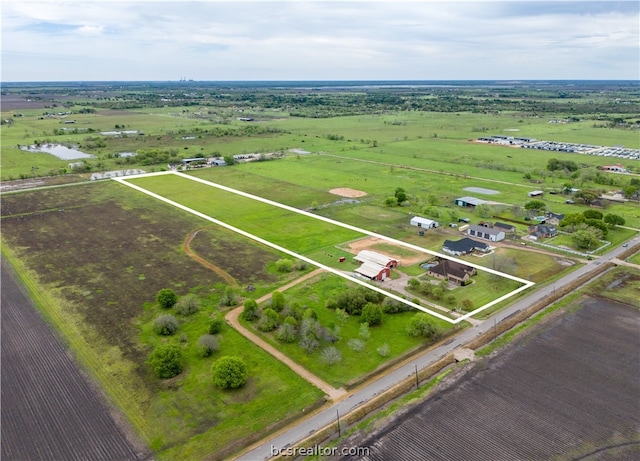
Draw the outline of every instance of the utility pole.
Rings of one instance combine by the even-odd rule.
[[[415,364],[415,369],[416,385],[416,389],[420,388],[419,387],[419,380],[418,375],[417,364]]]
[[[339,438],[341,436],[341,432],[339,416],[339,411],[340,410],[336,409],[337,421],[338,434]]]

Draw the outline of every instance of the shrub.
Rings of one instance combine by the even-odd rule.
[[[462,309],[466,311],[470,311],[473,310],[474,304],[472,300],[467,298],[466,298],[461,301],[461,305]]]
[[[263,311],[257,326],[260,331],[267,332],[273,331],[277,327],[279,323],[279,316],[277,312],[270,308],[268,308]]]
[[[316,338],[310,335],[301,336],[299,343],[300,345],[307,354],[310,354],[318,348],[320,344]]]
[[[198,341],[197,346],[198,354],[202,357],[209,357],[215,352],[219,350],[219,344],[217,340],[214,336],[210,334],[206,334],[201,336]]]
[[[316,320],[317,319],[317,315],[315,311],[313,309],[309,308],[308,308],[303,311],[303,319],[312,319]]]
[[[216,316],[211,321],[209,325],[209,334],[212,335],[219,334],[222,330],[224,325],[224,321],[220,318]]]
[[[293,267],[293,261],[289,259],[281,259],[275,262],[276,270],[279,272],[284,273],[288,273],[292,271]]]
[[[292,269],[296,271],[302,271],[306,270],[309,266],[307,263],[307,262],[300,260],[296,260],[293,265]]]
[[[386,343],[384,343],[381,347],[377,348],[377,351],[381,357],[387,357],[390,351],[390,348],[388,344]]]
[[[422,313],[418,313],[413,316],[407,329],[409,335],[413,337],[421,337],[427,339],[435,339],[440,333],[439,329],[434,323],[432,319],[428,314]]]
[[[321,352],[321,359],[329,365],[332,365],[341,361],[342,361],[342,354],[335,346],[331,346],[326,348]]]
[[[166,289],[160,289],[156,296],[156,300],[161,307],[167,309],[173,307],[177,301],[178,298],[175,292],[171,289],[164,288]]]
[[[365,322],[360,324],[359,330],[359,334],[360,338],[364,341],[366,341],[370,338],[371,334],[369,328],[369,324]]]
[[[271,303],[271,307],[274,311],[279,312],[286,306],[286,300],[284,296],[281,292],[277,291],[272,292]]]
[[[583,214],[586,219],[590,219],[601,220],[603,219],[603,214],[600,210],[589,209],[584,211],[583,210]]]
[[[251,299],[247,299],[244,303],[244,308],[242,314],[243,318],[248,321],[252,321],[259,317],[258,312],[258,306],[255,300]]]
[[[286,323],[279,326],[275,334],[276,338],[281,341],[287,343],[291,343],[295,342],[296,338],[296,326]]]
[[[348,341],[348,346],[353,350],[357,352],[359,352],[363,350],[365,346],[365,343],[361,339],[353,338]]]
[[[233,356],[224,356],[216,361],[212,368],[213,380],[215,385],[222,389],[234,389],[242,386],[248,381],[248,370],[246,364],[241,358]]]
[[[155,319],[154,330],[158,335],[173,335],[177,331],[178,327],[178,320],[174,316],[170,315],[162,315]]]
[[[192,294],[190,294],[180,297],[175,306],[176,311],[182,315],[192,315],[200,309],[200,301],[196,295]]]
[[[155,348],[148,358],[148,363],[151,367],[158,378],[163,379],[171,378],[181,373],[182,369],[182,351],[178,345],[162,345]]]
[[[224,293],[220,300],[220,306],[235,306],[237,302],[236,299],[236,295],[231,286],[227,286],[225,289]]]
[[[381,305],[371,303],[367,303],[364,307],[361,314],[361,322],[367,323],[371,326],[375,326],[382,323],[383,315],[383,311]]]
[[[382,307],[384,314],[392,314],[410,311],[414,309],[412,307],[404,303],[390,298],[386,298],[383,303]]]

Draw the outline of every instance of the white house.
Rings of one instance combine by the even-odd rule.
[[[439,224],[438,222],[429,219],[423,218],[416,216],[414,216],[410,221],[411,225],[425,229],[437,228]]]
[[[471,225],[467,231],[468,235],[491,241],[496,242],[500,241],[505,239],[505,233],[502,229],[493,228],[477,225]]]

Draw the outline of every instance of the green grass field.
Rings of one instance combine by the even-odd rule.
[[[325,274],[316,279],[292,288],[284,292],[286,299],[294,301],[298,304],[314,310],[318,320],[323,326],[331,328],[335,325],[339,326],[339,340],[332,344],[323,341],[319,349],[308,355],[297,343],[284,343],[277,340],[273,333],[262,333],[255,328],[255,324],[243,320],[243,324],[262,336],[292,359],[337,388],[373,371],[387,362],[397,358],[425,344],[424,340],[409,336],[407,330],[410,320],[417,313],[414,311],[391,314],[386,314],[381,325],[370,328],[371,337],[365,341],[365,348],[358,352],[349,347],[348,341],[353,338],[359,338],[360,316],[351,316],[342,324],[334,311],[325,307],[325,302],[347,288],[348,282],[333,275]],[[322,361],[321,350],[327,346],[335,346],[342,353],[342,360],[338,363],[330,365]],[[434,319],[443,334],[456,327],[445,321]],[[386,343],[389,347],[388,355],[383,356],[376,351]],[[269,307],[267,302],[264,307]]]
[[[561,190],[566,183],[581,189],[620,190],[638,176],[640,160],[622,160],[634,175],[602,173],[597,184],[595,168],[615,160],[585,155],[515,149],[473,142],[478,137],[496,134],[640,149],[638,130],[606,127],[595,119],[602,114],[591,114],[574,123],[552,124],[548,120],[567,117],[565,113],[552,114],[389,111],[380,114],[319,118],[291,117],[286,110],[252,107],[244,110],[261,118],[258,123],[246,125],[236,107],[192,106],[156,107],[45,117],[43,113],[84,108],[80,106],[4,111],[0,142],[1,181],[61,174],[73,160],[62,160],[48,154],[23,152],[19,147],[39,141],[66,144],[95,156],[82,172],[73,171],[73,181],[88,179],[91,172],[141,167],[115,158],[118,153],[158,148],[170,150],[179,158],[279,151],[287,154],[284,159],[194,170],[188,174],[439,252],[445,239],[459,239],[463,234],[445,226],[458,215],[475,223],[485,218],[454,205],[454,198],[469,195],[498,202],[493,219],[514,221],[518,237],[528,233],[521,211],[532,189]],[[187,233],[212,224],[113,182],[106,182],[3,196],[3,251],[18,269],[45,316],[59,329],[80,361],[94,374],[116,406],[120,407],[160,459],[209,459],[217,451],[273,428],[278,421],[297,415],[322,397],[321,392],[228,327],[219,337],[221,350],[209,359],[197,357],[195,344],[215,312],[225,285],[220,278],[189,258],[182,249]],[[326,265],[347,271],[356,267],[344,245],[363,234],[171,175],[129,180],[138,185]],[[381,326],[373,328],[364,350],[355,353],[346,342],[358,336],[358,318],[350,317],[341,327],[338,347],[344,359],[331,367],[321,360],[319,350],[307,355],[297,344],[282,344],[269,334],[262,335],[286,354],[334,386],[342,386],[423,345],[405,332],[413,312],[386,315]],[[231,271],[252,270],[258,279],[256,292],[243,291],[252,278],[238,275],[240,296],[258,296],[278,288],[288,277],[274,275],[273,262],[283,255],[212,228],[193,244],[205,258]],[[174,337],[162,338],[151,331],[151,324],[160,311],[152,302],[157,289],[166,286],[197,293],[205,301],[203,310],[189,318],[180,316],[180,329]],[[512,275],[541,284],[580,266],[567,255],[530,252],[527,248],[499,248],[497,254],[513,259]],[[285,292],[286,297],[315,310],[322,325],[329,326],[339,321],[323,304],[348,284],[337,276],[325,276]],[[150,375],[143,361],[152,347],[164,342],[179,344],[185,355],[185,373],[163,382]],[[250,378],[246,387],[236,391],[220,391],[212,385],[210,368],[220,355],[239,355],[249,364]],[[480,273],[473,285],[452,291],[457,302],[472,297],[475,308],[516,287],[512,281]],[[638,299],[638,271],[615,271],[592,290],[633,305]],[[611,203],[602,212],[621,215],[629,228],[612,229],[607,238],[614,247],[636,234],[640,224],[639,202]],[[546,193],[541,200],[555,213],[581,212],[590,208],[580,203],[566,204],[567,195]],[[438,220],[442,228],[420,237],[408,222],[414,214]],[[581,167],[574,175],[545,170],[551,158],[574,161]],[[400,186],[410,198],[406,206],[388,207],[384,202]],[[367,193],[349,203],[329,190],[347,187]],[[99,131],[136,130],[144,134],[105,138]],[[499,192],[493,196],[466,191],[467,187],[483,187]],[[425,272],[416,265],[397,269],[414,277]],[[473,263],[492,268],[492,258],[470,258]],[[480,314],[483,318],[508,304],[504,302]],[[390,351],[384,358],[376,350],[387,342]],[[168,165],[143,166],[146,171],[161,171]],[[223,251],[252,261],[219,256]],[[311,152],[305,156],[288,151],[295,148]],[[437,320],[443,331],[455,327]],[[571,244],[564,236],[555,243]]]

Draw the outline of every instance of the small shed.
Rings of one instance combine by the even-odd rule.
[[[432,220],[425,218],[414,216],[410,221],[411,225],[425,229],[428,229],[437,228],[439,224],[437,221]]]

